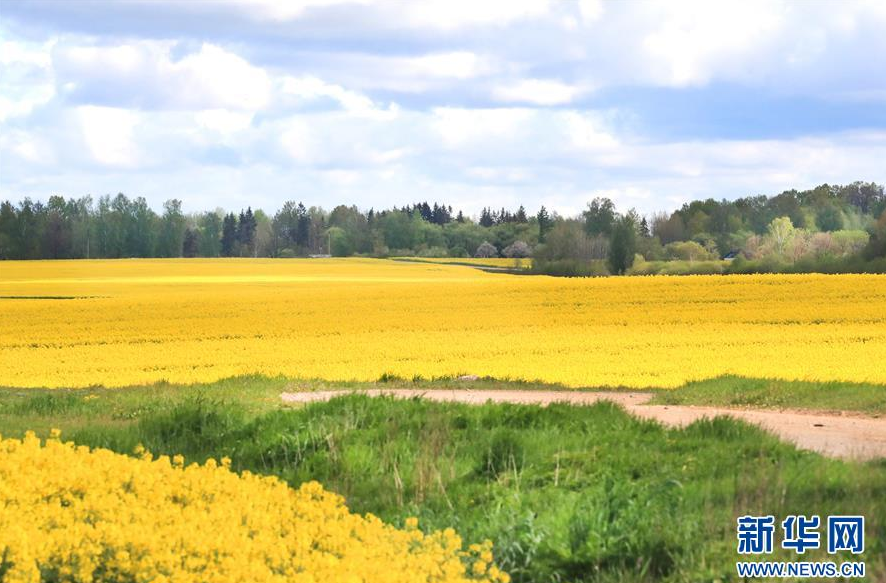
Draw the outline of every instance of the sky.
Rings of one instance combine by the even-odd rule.
[[[288,199],[331,208],[338,204],[382,209],[423,200],[444,202],[475,216],[483,206],[536,209],[543,205],[564,215],[578,214],[595,195],[611,197],[619,209],[671,210],[695,198],[732,198],[862,180],[884,182],[886,170],[886,3],[881,0],[826,2],[735,1],[602,2],[597,0],[375,0],[81,1],[1,0],[0,5],[0,198],[125,194],[144,197],[158,210],[166,198],[182,199],[185,210],[261,208],[272,213]]]

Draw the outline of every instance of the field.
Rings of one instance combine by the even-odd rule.
[[[568,279],[486,272],[469,266],[362,259],[257,260],[156,260],[0,262],[0,505],[0,581],[35,583],[65,581],[322,581],[676,582],[735,581],[735,517],[745,514],[861,514],[866,517],[868,581],[886,578],[886,464],[841,460],[798,449],[747,423],[721,417],[672,428],[637,418],[607,401],[588,406],[489,404],[480,406],[352,395],[306,405],[283,404],[280,393],[338,388],[548,389],[628,387],[652,391],[657,403],[837,410],[860,416],[883,416],[886,405],[886,277],[853,275],[635,277]],[[832,560],[821,551],[812,551],[808,560]],[[797,557],[777,548],[776,561]]]
[[[388,377],[435,378],[468,375],[550,383],[571,387],[677,387],[687,382],[727,375],[793,380],[886,384],[886,277],[858,275],[815,275],[715,276],[564,279],[487,273],[467,267],[357,259],[331,260],[136,260],[56,262],[5,262],[0,270],[0,387],[117,387],[165,380],[174,383],[206,382],[247,373],[305,379],[369,381]]]
[[[0,432],[21,435],[25,425],[45,435],[53,425],[75,443],[131,454],[141,445],[157,455],[182,456],[187,464],[229,457],[231,470],[279,477],[295,488],[315,480],[345,498],[351,513],[371,512],[388,523],[406,530],[412,516],[428,534],[453,527],[468,545],[490,539],[496,564],[518,583],[735,581],[735,516],[750,513],[862,514],[866,516],[868,581],[881,581],[886,574],[886,498],[882,496],[886,470],[882,462],[851,463],[797,450],[754,427],[725,418],[697,422],[682,430],[636,419],[606,401],[590,407],[444,404],[420,400],[396,401],[355,396],[294,408],[280,407],[279,393],[292,387],[288,380],[247,377],[194,386],[154,385],[123,390],[29,390],[0,392]],[[64,483],[68,476],[62,463],[47,463],[40,468],[55,469],[50,484]],[[159,510],[158,493],[175,493],[184,476],[158,491],[147,504]],[[242,493],[216,510],[221,517],[231,516]],[[158,525],[177,540],[189,534],[162,522]],[[393,532],[377,552],[391,552],[399,535]],[[88,475],[79,463],[74,484],[82,483]],[[813,551],[808,560],[830,560],[830,556]],[[790,561],[792,554],[779,550],[776,558]],[[390,387],[416,384],[393,381]],[[197,546],[197,559],[207,555]],[[237,490],[226,480],[226,491]]]

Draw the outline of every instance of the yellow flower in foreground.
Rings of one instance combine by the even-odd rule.
[[[485,568],[488,544],[479,549],[483,556],[461,549],[461,541],[452,530],[429,534],[413,529],[399,530],[372,516],[350,514],[341,497],[326,491],[316,481],[293,489],[277,479],[244,472],[241,476],[213,462],[183,466],[180,456],[154,458],[148,453],[136,459],[101,449],[91,450],[52,438],[43,443],[31,433],[21,440],[0,438],[0,569],[4,583],[38,583],[42,577],[73,582],[120,581],[193,583],[278,582],[316,583],[349,581],[374,583],[506,581],[506,575]]]

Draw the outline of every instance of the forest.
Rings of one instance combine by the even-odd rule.
[[[185,213],[179,199],[168,199],[157,213],[144,198],[124,195],[74,198],[53,195],[46,202],[29,199],[0,202],[0,259],[52,259],[162,257],[303,257],[320,255],[386,257],[534,257],[534,271],[556,275],[600,275],[620,273],[708,273],[786,271],[884,271],[886,251],[886,195],[882,184],[858,181],[844,185],[824,184],[810,190],[789,190],[773,196],[759,195],[730,200],[695,200],[674,211],[640,215],[635,209],[619,210],[609,198],[596,197],[579,216],[562,216],[543,207],[533,214],[524,209],[484,208],[478,217],[470,217],[443,202],[423,202],[380,210],[341,205],[329,210],[289,200],[273,214],[253,208]]]

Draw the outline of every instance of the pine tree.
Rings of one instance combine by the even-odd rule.
[[[229,257],[234,256],[236,251],[238,224],[237,218],[233,212],[224,217],[221,242],[222,252],[222,256]]]
[[[245,213],[241,211],[237,235],[237,239],[241,247],[241,251],[250,256],[254,255],[254,250],[255,236],[257,224],[253,213],[250,206]]]
[[[495,223],[495,219],[493,215],[488,208],[484,207],[481,212],[479,224],[484,227],[491,227]]]
[[[303,248],[308,246],[310,235],[311,219],[305,206],[300,202],[296,208],[296,214],[297,218],[296,222],[297,226],[295,237],[295,242],[297,246]]]
[[[544,242],[547,233],[550,229],[552,225],[552,222],[546,208],[542,206],[537,215],[537,219],[539,231],[539,242]]]
[[[527,223],[527,218],[524,206],[520,205],[518,209],[514,218],[515,222],[520,223]]]
[[[187,228],[184,236],[182,254],[185,257],[190,258],[197,257],[199,252],[199,241],[197,233],[194,229]]]

